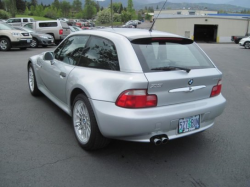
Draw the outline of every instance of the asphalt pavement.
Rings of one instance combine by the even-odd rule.
[[[195,135],[170,141],[166,145],[156,146],[148,144],[120,141],[114,140],[109,146],[104,149],[92,152],[85,152],[76,142],[72,126],[71,118],[44,96],[36,98],[29,94],[27,72],[27,61],[30,56],[46,51],[54,50],[54,47],[31,49],[25,51],[13,50],[6,52],[0,51],[0,187],[26,187],[30,186],[41,187],[47,186],[60,187],[64,186],[85,187],[123,187],[144,186],[142,187],[163,186],[225,187],[250,187],[250,141],[248,141],[250,129],[250,51],[235,44],[217,44],[201,43],[201,47],[210,57],[223,73],[223,88],[222,92],[227,101],[227,105],[223,114],[217,118],[214,126],[206,131]]]

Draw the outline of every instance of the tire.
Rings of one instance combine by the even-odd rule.
[[[245,42],[244,46],[246,49],[250,49],[250,42],[246,41],[248,42]]]
[[[107,146],[110,141],[102,135],[98,127],[98,126],[93,110],[89,101],[87,97],[83,94],[78,94],[74,100],[72,110],[72,114],[73,126],[76,138],[81,147],[86,150],[93,150],[102,148],[106,146]]]
[[[46,48],[48,46],[46,45],[42,45],[42,47]]]
[[[10,50],[11,46],[10,42],[8,38],[3,37],[1,38],[0,39],[0,50],[5,51],[6,51]]]
[[[31,48],[37,48],[38,46],[38,40],[35,38],[33,38],[30,45]]]
[[[36,78],[35,76],[34,69],[31,63],[30,63],[28,67],[28,82],[29,88],[31,95],[35,96],[39,96],[41,93],[37,86]]]
[[[28,48],[26,47],[21,47],[20,50],[26,50]]]

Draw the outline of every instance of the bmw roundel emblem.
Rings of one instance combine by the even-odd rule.
[[[193,83],[193,79],[190,79],[188,82],[189,85],[192,85]]]

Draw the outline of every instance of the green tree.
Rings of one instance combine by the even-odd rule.
[[[119,13],[120,11],[120,10],[122,3],[114,3],[112,4],[113,10],[114,13]],[[109,5],[109,8],[111,8],[111,5]]]
[[[24,12],[24,15],[29,15],[30,12],[27,6],[26,7],[26,8]]]
[[[133,4],[133,0],[128,0],[128,2],[127,11],[131,13],[134,11]]]
[[[6,11],[1,9],[0,10],[0,19],[6,19],[10,18],[11,15]]]
[[[6,10],[10,13],[12,17],[15,17],[17,11],[16,4],[16,0],[4,0],[5,11]]]
[[[124,9],[123,8],[122,2],[119,10],[119,14],[121,14],[121,13]]]
[[[90,19],[91,19],[96,15],[97,11],[95,5],[96,3],[92,0],[85,0],[85,6],[84,4],[83,14],[85,18]]]
[[[43,17],[45,14],[44,9],[42,5],[37,5],[35,8],[34,12],[33,13],[34,17],[35,16]]]
[[[2,0],[0,0],[0,9],[4,9],[4,4]]]
[[[159,8],[157,4],[156,10],[160,9]]]
[[[123,10],[121,14],[122,23],[123,21],[124,23],[132,19],[132,16],[130,12]]]
[[[148,14],[146,14],[145,17],[146,20],[151,20],[152,16]]]
[[[54,0],[54,3],[53,1],[52,6],[54,6],[57,10],[60,9],[60,4],[59,0]]]
[[[82,9],[82,2],[79,0],[74,0],[72,4],[72,9],[77,12],[80,12]]]
[[[22,0],[17,0],[16,2],[17,12],[19,12],[23,13],[25,11],[26,5],[24,1]]]
[[[61,2],[60,6],[63,17],[68,17],[69,15],[71,6],[70,3],[65,0]]]
[[[108,8],[104,9],[102,11],[98,12],[97,17],[97,22],[103,24],[110,23],[111,21],[111,10]]]
[[[37,4],[37,0],[31,0],[31,5],[35,6],[33,7],[37,6],[38,2]]]

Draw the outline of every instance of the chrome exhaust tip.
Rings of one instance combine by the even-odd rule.
[[[158,146],[162,144],[162,140],[157,138],[156,137],[153,141],[156,146]]]
[[[168,138],[164,137],[161,138],[162,144],[166,144],[168,142]]]

